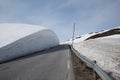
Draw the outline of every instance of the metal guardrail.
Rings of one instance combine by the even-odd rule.
[[[73,46],[70,46],[72,50],[75,54],[75,55],[81,59],[84,63],[86,63],[87,66],[91,68],[100,76],[102,80],[112,80],[99,66],[94,62],[96,61],[92,61],[87,58],[79,53],[78,51],[73,48]]]

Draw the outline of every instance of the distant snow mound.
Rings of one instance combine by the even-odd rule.
[[[19,24],[3,23],[5,24],[0,24],[0,62],[6,61],[14,58],[22,56],[38,51],[42,50],[59,45],[59,40],[55,33],[51,30],[45,27],[38,26],[25,24]]]
[[[120,28],[118,28],[120,27],[116,28],[104,31],[99,32],[94,35],[91,36],[86,39],[86,40],[98,38],[103,37],[109,36],[113,35],[120,34]]]
[[[106,30],[102,30],[98,32],[93,32],[86,34],[74,37],[74,41],[75,43],[79,43],[79,42],[88,40],[93,39],[99,38],[112,36],[112,38],[114,34],[115,35],[120,35],[120,27],[119,26],[111,29]],[[68,44],[72,44],[72,38],[70,39],[64,43]],[[119,36],[115,36],[117,37]]]

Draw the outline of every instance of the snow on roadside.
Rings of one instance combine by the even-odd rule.
[[[87,34],[81,35],[81,38],[75,39],[74,42],[78,42],[86,40],[88,37],[95,35],[95,33],[91,33],[93,34]]]
[[[56,35],[53,31],[47,28],[39,26],[24,24],[10,24],[6,23],[8,24],[3,23],[5,24],[0,24],[0,62],[6,61],[10,59],[22,56],[28,54],[45,49],[58,45],[59,43],[58,37]]]
[[[91,60],[96,60],[98,65],[110,75],[113,79],[120,80],[120,27],[115,27],[117,28],[107,29],[109,30],[104,30],[97,32],[93,32],[86,34],[75,37],[73,42],[74,44],[74,46],[73,47],[83,55],[90,59]],[[65,44],[72,44],[72,39],[69,39],[71,40],[65,42]]]
[[[19,39],[29,35],[43,29],[48,29],[46,27],[38,26],[40,27],[26,24],[15,24],[3,23],[1,24],[0,25],[0,48],[9,44],[15,41],[19,40]]]
[[[118,34],[114,35],[112,35],[104,37],[97,38],[84,41],[82,41],[78,39],[78,41],[75,40],[74,43],[74,48],[77,50],[83,55],[92,60],[96,60],[98,65],[104,70],[107,72],[108,72],[109,75],[117,80],[120,80],[120,35]]]
[[[86,34],[79,36],[75,37],[74,40],[75,43],[78,43],[85,40],[89,37],[95,35],[97,33],[93,33],[91,34]],[[72,44],[72,39],[71,39],[67,41],[62,43],[63,44]]]

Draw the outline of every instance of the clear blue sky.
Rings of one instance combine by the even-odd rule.
[[[39,25],[51,28],[58,36],[62,42],[68,39],[72,36],[72,30],[73,24],[75,21],[76,25],[76,31],[75,35],[79,35],[91,32],[98,31],[105,29],[111,28],[115,27],[120,26],[120,0],[0,0],[0,23],[22,23]]]

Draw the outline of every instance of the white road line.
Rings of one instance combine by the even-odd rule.
[[[67,68],[70,69],[70,59],[69,61],[70,54],[68,52],[68,57],[67,64]]]
[[[70,69],[70,61],[68,59],[67,64],[67,68]]]
[[[68,58],[70,56],[69,52],[68,54]]]

